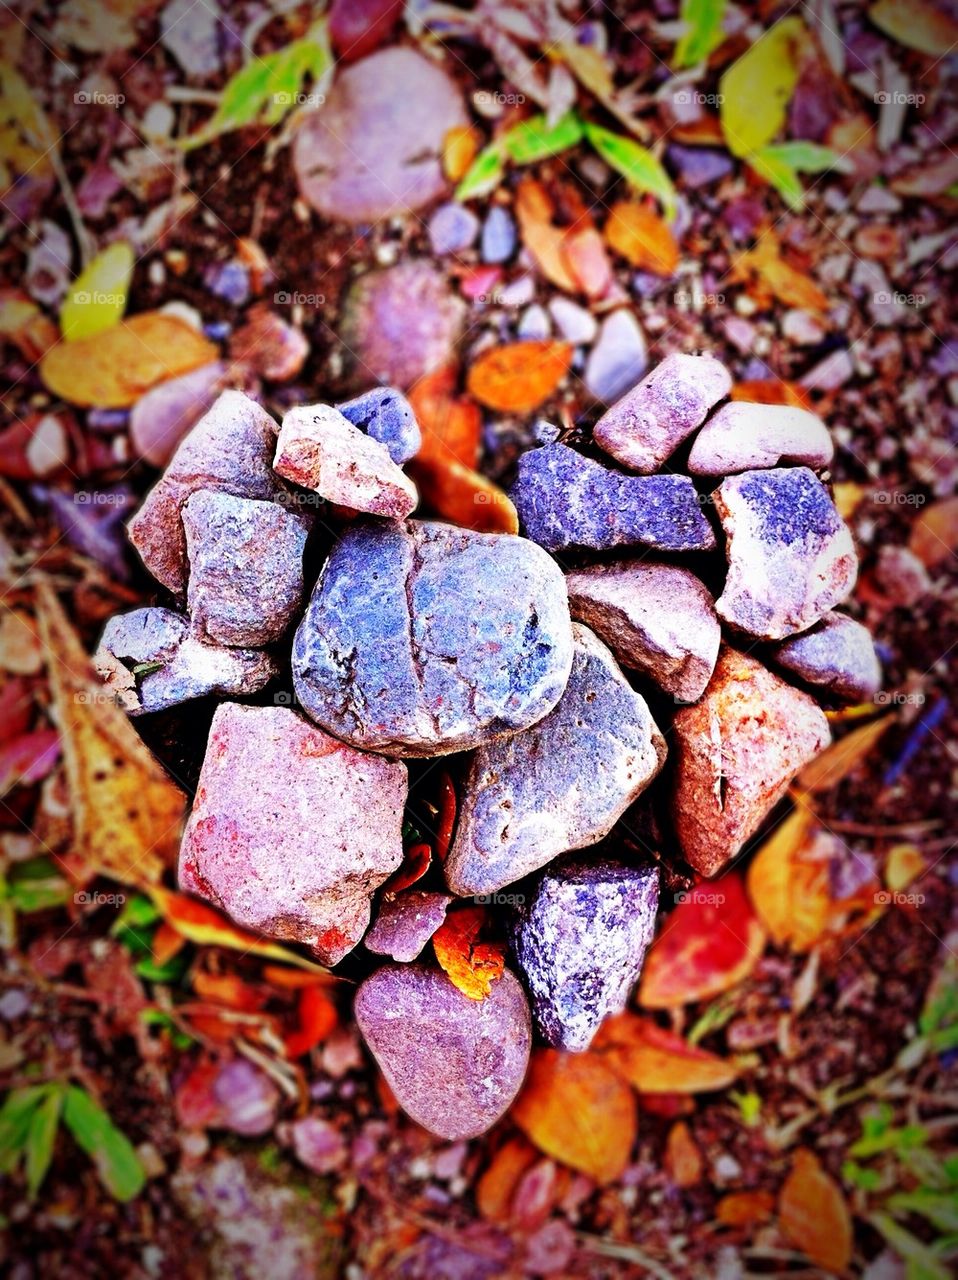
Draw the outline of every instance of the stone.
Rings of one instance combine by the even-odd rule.
[[[294,641],[292,663],[295,690],[306,712],[324,728],[361,748],[404,756],[430,756],[465,750],[495,737],[525,729],[552,710],[565,688],[572,662],[572,635],[564,580],[557,564],[536,545],[513,535],[479,533],[436,522],[409,521],[406,525],[366,524],[350,528],[332,548]]]
[[[308,530],[306,518],[275,503],[240,497],[212,490],[200,490],[192,494],[181,509],[190,569],[186,600],[195,633],[203,640],[230,646],[258,647],[280,640],[301,606],[303,591],[303,556]]]
[[[249,309],[245,323],[234,331],[230,338],[229,348],[232,359],[244,365],[256,375],[269,381],[280,382],[290,381],[300,373],[310,350],[309,343],[302,331],[289,323],[277,312],[263,302]]]
[[[694,440],[688,459],[688,471],[694,475],[726,475],[752,469],[772,468],[781,462],[797,463],[813,468],[824,468],[831,462],[834,448],[828,428],[815,414],[794,406],[765,405],[743,402],[728,402],[710,417]]]
[[[544,340],[550,337],[551,331],[551,325],[549,315],[541,305],[534,303],[525,309],[520,318],[517,327],[517,337],[526,340]]]
[[[402,15],[404,5],[403,0],[332,0],[329,10],[329,36],[339,62],[352,62],[367,55],[387,42]]]
[[[402,818],[408,790],[406,766],[360,752],[328,735],[287,707],[249,707],[226,701],[215,712],[193,806],[182,841],[179,863],[180,885],[224,910],[239,926],[309,946],[322,964],[336,964],[357,945],[369,923],[371,895],[402,862]]]
[[[347,1163],[349,1151],[343,1132],[330,1121],[316,1115],[308,1114],[290,1123],[289,1132],[293,1150],[299,1162],[315,1173],[322,1175],[332,1173]]]
[[[517,968],[529,993],[535,1026],[543,1040],[552,1047],[572,1051],[586,1051],[604,1018],[623,1011],[641,972],[645,954],[654,934],[659,892],[659,872],[656,866],[633,867],[612,860],[581,857],[552,865],[536,883],[530,899],[518,912],[511,936]]]
[[[492,205],[482,227],[481,250],[482,261],[491,264],[499,264],[508,261],[515,251],[517,243],[517,233],[515,221],[509,211],[503,205]]]
[[[838,698],[852,702],[866,702],[872,700],[880,688],[882,671],[871,635],[867,628],[848,616],[834,612],[828,614],[812,629],[776,645],[771,654],[777,665],[796,675],[807,684],[813,685]]]
[[[249,298],[250,290],[250,275],[248,267],[241,261],[233,259],[212,264],[204,272],[204,282],[211,293],[237,308],[245,305]]]
[[[366,434],[332,406],[318,404],[291,409],[284,416],[278,439],[274,468],[286,480],[311,490],[327,501],[364,513],[401,520],[410,514],[417,504],[418,494],[415,485],[392,460],[385,445]]]
[[[130,715],[162,711],[192,699],[213,694],[230,697],[254,694],[279,674],[277,659],[263,651],[206,644],[190,634],[188,618],[161,607],[145,607],[111,618],[105,627],[93,662],[107,689]]]
[[[480,225],[479,218],[472,210],[461,204],[454,202],[450,202],[439,207],[431,216],[428,225],[428,232],[431,250],[438,256],[462,253],[473,245],[479,233]]]
[[[366,223],[419,210],[444,194],[448,188],[441,161],[444,138],[451,128],[469,126],[468,116],[458,86],[436,63],[410,47],[398,46],[379,51],[338,71],[321,109],[305,116],[293,141],[293,163],[302,196],[323,218],[351,223]]]
[[[679,702],[694,702],[702,695],[714,669],[721,640],[721,630],[710,592],[696,575],[680,566],[624,560],[613,563],[589,566],[566,575],[572,617],[590,627],[610,647],[621,665],[642,672]]]
[[[165,472],[149,493],[128,527],[130,539],[151,575],[175,595],[184,593],[189,569],[181,517],[181,507],[197,489],[215,490],[253,499],[281,502],[290,492],[272,469],[277,425],[268,413],[254,401],[238,391],[224,391],[209,410],[180,442]]]
[[[823,485],[807,467],[748,471],[725,480],[712,496],[727,539],[728,574],[722,594],[716,602],[716,611],[723,620],[740,631],[765,639],[780,639],[809,628],[831,608],[845,599],[853,589],[857,573],[857,558],[850,533]]]
[[[690,478],[676,475],[638,476],[622,475],[558,442],[525,452],[519,459],[517,480],[510,493],[526,536],[553,553],[573,548],[603,550],[626,546],[644,546],[663,551],[710,550],[716,546],[714,531],[702,511],[700,499]]]
[[[365,273],[350,288],[342,310],[340,334],[353,376],[365,382],[378,381],[406,389],[426,374],[452,361],[467,309],[464,300],[452,294],[446,276],[424,259],[409,259],[389,268]]]
[[[647,352],[645,339],[637,320],[629,309],[619,309],[608,315],[601,325],[596,343],[590,352],[584,371],[584,381],[588,391],[599,402],[611,404],[636,384],[647,367]]]
[[[729,863],[784,794],[795,774],[830,743],[829,723],[816,702],[744,654],[726,647],[721,653],[706,694],[697,704],[679,709],[673,721],[673,821],[684,858],[704,877],[713,877]]]
[[[507,969],[494,984],[488,998],[476,1002],[459,991],[442,971],[417,965],[386,965],[364,981],[357,992],[354,1009],[358,1026],[398,1103],[410,1117],[435,1135],[450,1141],[476,1137],[488,1130],[504,1115],[518,1092],[526,1072],[531,1048],[531,1024],[528,1003],[517,978]]]
[[[724,152],[698,147],[688,147],[673,143],[668,149],[669,162],[675,167],[684,186],[690,189],[695,190],[711,185],[733,171],[733,165],[729,156]]]
[[[193,0],[171,0],[164,7],[160,16],[160,42],[173,56],[187,75],[199,79],[206,79],[218,73],[221,67],[220,32],[221,9],[215,0],[205,0],[199,5]]]
[[[361,395],[336,407],[341,414],[373,439],[384,445],[395,463],[400,466],[415,456],[422,444],[422,435],[411,404],[401,392],[392,387],[376,387]]]
[[[447,908],[453,899],[449,894],[418,890],[408,890],[382,902],[374,923],[364,939],[364,946],[372,952],[403,962],[410,962],[416,959],[432,936],[445,920]]]
[[[636,386],[606,412],[595,425],[593,437],[596,444],[629,469],[647,474],[656,471],[685,439],[702,423],[713,406],[729,394],[732,383],[728,370],[712,356],[674,353],[660,363]]]
[[[458,895],[489,895],[533,872],[564,852],[594,844],[603,838],[658,773],[666,756],[665,743],[642,696],[632,690],[607,647],[582,625],[574,624],[574,658],[567,688],[553,711],[526,731],[479,748],[472,757],[463,787],[456,836],[444,867],[449,888]]]
[[[563,339],[575,345],[587,345],[593,342],[598,332],[598,323],[590,311],[567,298],[560,295],[552,299],[549,304],[549,311],[559,333]]]
[[[225,364],[215,361],[163,382],[147,391],[131,408],[129,424],[130,438],[134,453],[156,467],[163,467],[168,463],[179,443],[204,413],[210,409],[220,392],[227,373]]]
[[[923,562],[909,548],[899,545],[884,545],[879,550],[874,572],[875,583],[892,606],[912,608],[933,589],[932,578]]]

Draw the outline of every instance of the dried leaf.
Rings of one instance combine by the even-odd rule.
[[[738,873],[732,873],[691,890],[669,917],[646,957],[638,998],[639,1004],[647,1008],[669,1008],[710,998],[732,988],[745,979],[760,959],[765,941],[764,931],[753,913]]]
[[[74,281],[61,306],[60,323],[64,339],[71,341],[89,338],[111,328],[119,322],[126,308],[128,291],[134,267],[134,254],[130,245],[121,241],[111,245],[100,253]]]
[[[383,894],[394,895],[409,887],[423,877],[432,863],[432,848],[428,843],[422,842],[411,846],[405,853],[403,862],[394,874],[382,887]]]
[[[795,1156],[791,1170],[780,1192],[778,1208],[780,1226],[785,1236],[813,1262],[830,1272],[844,1272],[851,1259],[853,1242],[851,1217],[839,1185],[825,1172],[815,1154],[805,1149],[800,1149]]]
[[[667,1174],[675,1185],[682,1188],[694,1187],[701,1179],[703,1171],[703,1159],[686,1122],[680,1120],[672,1126],[667,1137],[664,1155],[664,1163]]]
[[[94,53],[101,56],[129,49],[139,39],[135,20],[157,8],[160,0],[71,0],[71,4],[60,7],[54,30],[57,40],[73,46],[87,53]]]
[[[514,207],[523,243],[541,271],[551,282],[566,292],[573,293],[578,292],[579,284],[564,257],[563,250],[567,229],[553,225],[554,205],[544,185],[532,179],[525,179],[518,188]]]
[[[28,83],[11,62],[0,59],[0,195],[5,194],[18,178],[27,175],[43,177],[50,173],[52,167],[49,154],[58,144],[58,138],[47,117],[31,92]]]
[[[806,32],[800,19],[793,16],[784,18],[773,26],[724,72],[719,83],[721,124],[730,150],[736,156],[745,157],[771,141],[784,126],[787,107],[799,77],[799,52]]]
[[[58,341],[59,335],[55,324],[40,309],[38,305],[19,290],[11,289],[0,289],[0,338],[7,339],[15,345],[25,359],[34,364]]]
[[[903,892],[916,880],[923,875],[927,867],[926,861],[920,849],[912,843],[902,843],[894,846],[889,850],[885,864],[884,881],[887,889],[893,893]]]
[[[443,171],[449,181],[458,182],[464,178],[477,154],[480,143],[480,135],[474,127],[466,125],[453,127],[446,132],[443,139],[442,160]]]
[[[806,766],[798,776],[797,785],[799,790],[812,793],[826,792],[845,779],[865,759],[894,720],[894,716],[885,716],[850,732],[834,743]]]
[[[811,409],[812,405],[811,397],[806,389],[795,383],[776,378],[748,380],[733,385],[730,398],[734,401],[741,401],[773,405],[783,405]]]
[[[438,962],[455,986],[470,999],[483,1000],[491,994],[492,984],[503,975],[506,948],[501,943],[481,943],[476,940],[486,921],[486,912],[481,906],[463,908],[448,915],[443,923],[433,935],[432,940]]]
[[[751,286],[750,291],[755,300],[767,306],[773,296],[786,305],[814,312],[827,311],[828,299],[816,283],[781,257],[779,242],[770,229],[760,236],[754,248],[744,252],[734,259],[729,269],[728,278],[731,283],[745,283]]]
[[[724,1225],[736,1227],[746,1227],[767,1222],[772,1216],[775,1206],[774,1196],[768,1191],[745,1191],[726,1195],[716,1205],[716,1220]]]
[[[517,512],[510,498],[488,478],[454,460],[434,464],[416,458],[408,467],[409,473],[417,485],[423,502],[432,507],[439,516],[459,526],[485,532],[518,533],[519,525]]]
[[[472,470],[478,462],[482,424],[481,412],[474,401],[456,394],[458,371],[456,365],[446,365],[426,375],[416,382],[409,392],[409,400],[422,432],[422,443],[415,462],[456,462]]]
[[[594,1050],[625,1080],[642,1094],[686,1094],[723,1089],[738,1077],[738,1068],[716,1055],[689,1044],[680,1036],[659,1026],[650,1019],[626,1012],[606,1020],[594,1042]]]
[[[618,201],[613,206],[604,229],[606,239],[611,248],[621,255],[634,267],[664,276],[672,276],[678,268],[680,255],[679,246],[666,222],[646,206],[634,201]]]
[[[468,391],[486,407],[505,412],[527,413],[537,408],[554,393],[570,366],[573,349],[571,344],[557,341],[521,341],[494,348],[482,354],[470,370],[467,381]]]
[[[759,918],[777,946],[793,940],[796,950],[802,950],[799,939],[811,946],[825,929],[829,904],[827,866],[802,864],[799,856],[808,846],[815,832],[820,830],[812,812],[804,805],[795,809],[775,830],[758,851],[748,869],[747,884],[749,896]],[[825,912],[821,908],[823,891]]]
[[[603,1184],[616,1180],[626,1168],[637,1133],[637,1109],[633,1093],[597,1055],[590,1053],[568,1054],[549,1049],[534,1051],[525,1084],[511,1111],[512,1120],[541,1151]]]
[[[909,538],[909,548],[927,568],[934,568],[948,560],[958,549],[958,497],[950,497],[935,502],[920,511],[912,526]]]
[[[59,343],[47,352],[40,365],[40,375],[49,391],[71,403],[86,407],[127,408],[157,382],[180,375],[216,359],[218,349],[197,330],[179,318],[154,311],[139,314],[94,337]]]
[[[285,1038],[284,1045],[287,1056],[291,1061],[301,1057],[329,1037],[338,1024],[337,1008],[331,998],[318,985],[302,988],[298,1005],[298,1029]]]
[[[597,229],[591,225],[573,227],[565,234],[560,250],[563,261],[576,282],[577,289],[590,298],[602,297],[611,285],[613,276],[612,269],[602,237]]]
[[[35,602],[40,635],[46,652],[52,705],[61,736],[73,821],[72,851],[90,868],[125,883],[149,886],[158,882],[165,868],[175,863],[184,813],[184,797],[143,743],[123,711],[101,687],[79,640],[49,585],[43,581],[36,587]]]
[[[898,43],[936,58],[941,58],[958,43],[958,20],[942,6],[930,0],[877,0],[867,15],[873,23]]]
[[[487,1221],[498,1224],[508,1220],[513,1195],[522,1176],[538,1158],[535,1149],[522,1136],[508,1140],[498,1150],[476,1184],[476,1202],[480,1215]]]
[[[726,7],[725,0],[681,0],[680,21],[685,29],[676,47],[673,63],[677,68],[689,67],[705,60],[725,40],[722,24]]]

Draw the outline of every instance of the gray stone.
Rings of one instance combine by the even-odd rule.
[[[846,615],[829,612],[815,627],[776,646],[771,654],[775,662],[807,683],[821,688],[838,698],[853,702],[871,701],[879,689],[881,681],[881,667],[870,632],[866,627]]]
[[[278,641],[292,622],[303,600],[303,555],[308,529],[306,518],[277,504],[209,490],[200,490],[192,494],[181,509],[190,566],[187,601],[194,629],[199,638],[224,645],[256,647]]]
[[[551,325],[549,315],[541,305],[534,303],[525,309],[517,326],[517,336],[524,340],[545,340],[551,335]]]
[[[593,342],[598,332],[598,323],[590,311],[565,297],[557,296],[550,301],[549,308],[552,318],[562,338],[575,345],[587,345]]]
[[[581,857],[554,865],[538,880],[530,901],[520,909],[513,931],[513,945],[517,966],[529,992],[535,1025],[545,1042],[555,1048],[576,1051],[588,1049],[604,1017],[622,1012],[641,971],[644,957],[654,933],[659,891],[659,874],[657,866],[632,867],[619,862]]]
[[[514,220],[507,209],[500,205],[493,205],[488,214],[482,229],[481,252],[483,261],[490,264],[505,263],[515,252],[517,241],[517,233]]]
[[[557,565],[536,545],[513,535],[479,533],[436,522],[409,521],[404,525],[357,525],[346,532],[331,550],[294,641],[292,659],[295,690],[305,710],[323,727],[361,748],[404,756],[430,756],[468,749],[490,739],[529,727],[551,710],[564,690],[572,663],[572,636],[564,581]]]
[[[447,908],[454,899],[448,894],[413,889],[405,891],[393,898],[384,900],[380,906],[374,923],[364,939],[364,946],[372,952],[403,962],[410,962],[416,959],[432,936],[445,920]]]
[[[780,639],[807,629],[850,594],[856,580],[857,559],[850,532],[836,510],[827,491],[811,470],[802,467],[749,471],[726,479],[712,496],[727,537],[728,574],[723,592],[715,604],[718,615],[733,627],[763,639]]]
[[[445,868],[447,882],[454,893],[488,895],[532,872],[566,851],[586,847],[603,838],[659,771],[665,757],[665,743],[643,698],[629,686],[610,652],[585,626],[573,625],[575,652],[567,689],[552,712],[525,732],[479,748],[472,758],[462,792],[458,825]]]
[[[249,695],[258,691],[279,673],[278,663],[270,654],[257,650],[224,647],[204,643],[189,633],[189,619],[166,608],[146,607],[113,617],[106,625],[93,662],[106,687],[130,715],[162,711],[195,698],[213,694],[225,696]]]
[[[451,202],[441,206],[430,217],[428,231],[432,252],[438,256],[461,253],[473,245],[479,233],[480,223],[477,215],[470,209],[459,203]]]
[[[336,406],[341,414],[375,440],[386,446],[392,460],[400,466],[416,455],[422,443],[421,432],[411,405],[404,395],[394,387],[376,387],[353,399]]]
[[[160,18],[160,42],[174,57],[188,76],[204,79],[218,73],[221,65],[219,24],[222,11],[215,0],[205,0],[198,4],[193,0],[172,0],[163,8]]]
[[[591,566],[566,575],[572,616],[590,627],[612,650],[619,662],[650,677],[667,693],[682,702],[693,702],[702,695],[714,669],[722,632],[709,591],[693,573],[679,566],[625,560],[613,563]]]
[[[443,972],[418,965],[387,965],[363,982],[355,999],[355,1016],[361,1032],[401,1107],[416,1121],[434,1134],[451,1141],[475,1137],[492,1127],[507,1111],[523,1082],[531,1050],[531,1026],[528,1002],[516,977],[506,969],[483,1001],[472,1000],[457,989]]]
[[[627,546],[645,546],[664,551],[710,550],[716,546],[714,531],[703,513],[699,497],[690,478],[676,475],[638,476],[622,475],[558,442],[525,452],[519,459],[517,480],[511,492],[525,535],[552,552],[575,548],[603,550]]]
[[[596,343],[589,354],[584,373],[584,380],[589,393],[597,400],[610,405],[636,384],[647,367],[647,350],[644,336],[638,322],[630,310],[620,309],[610,314],[602,323]]]
[[[594,430],[594,442],[623,465],[642,473],[653,473],[705,419],[710,409],[731,391],[731,376],[725,367],[713,357],[672,353],[599,419]]]
[[[794,406],[772,406],[742,402],[730,402],[717,410],[704,425],[693,443],[688,460],[688,470],[695,475],[726,475],[750,469],[770,468],[781,462],[799,463],[811,467],[826,467],[832,459],[833,443],[827,427],[815,414]]]

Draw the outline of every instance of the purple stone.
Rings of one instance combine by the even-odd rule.
[[[369,951],[403,962],[411,962],[417,958],[429,940],[445,919],[447,907],[454,899],[445,893],[414,890],[400,894],[397,898],[384,900],[379,909],[375,922],[364,939],[364,944]]]

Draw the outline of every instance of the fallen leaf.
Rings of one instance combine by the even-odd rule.
[[[522,1176],[538,1158],[535,1150],[525,1138],[518,1137],[507,1140],[497,1151],[476,1184],[476,1202],[480,1215],[488,1221],[498,1224],[508,1220],[513,1195]]]
[[[454,461],[469,469],[474,469],[478,461],[483,417],[478,407],[472,400],[457,394],[458,369],[454,364],[444,366],[420,378],[410,390],[408,397],[422,432],[422,443],[415,462],[443,462]]]
[[[0,338],[7,339],[15,345],[25,359],[34,364],[58,341],[59,334],[56,325],[43,313],[35,302],[17,289],[0,289]]]
[[[884,881],[888,890],[894,893],[902,892],[925,872],[927,863],[920,849],[912,843],[902,843],[894,846],[889,850],[885,864]]]
[[[438,813],[436,823],[436,855],[441,863],[446,861],[455,827],[458,805],[457,794],[450,775],[446,770],[442,770],[439,777]]]
[[[23,785],[28,786],[40,781],[51,772],[60,755],[59,733],[50,729],[38,729],[20,736],[0,749],[0,797],[16,786]]]
[[[266,1002],[266,993],[243,980],[237,973],[210,973],[204,970],[199,970],[193,974],[192,983],[195,993],[203,999],[241,1012],[255,1012],[262,1008]]]
[[[637,1109],[633,1093],[597,1055],[590,1053],[569,1054],[550,1049],[541,1049],[533,1052],[524,1086],[510,1113],[514,1122],[541,1151],[603,1184],[613,1182],[626,1169],[637,1133]]]
[[[498,187],[505,175],[505,164],[502,148],[494,142],[482,150],[475,158],[457,186],[455,193],[456,200],[463,202],[470,199],[489,195]]]
[[[931,0],[877,0],[868,13],[869,19],[886,34],[903,46],[940,59],[958,43],[958,21],[953,14]]]
[[[934,568],[948,560],[958,548],[958,497],[950,497],[935,502],[920,511],[912,526],[909,538],[909,548],[927,568]]]
[[[486,921],[486,912],[480,905],[450,913],[431,939],[438,962],[455,986],[470,999],[483,1000],[491,994],[492,984],[503,975],[506,948],[501,943],[481,943],[476,940]]]
[[[94,337],[59,343],[47,352],[40,363],[40,375],[48,390],[68,402],[86,407],[127,408],[152,386],[166,378],[175,377],[216,359],[218,349],[197,330],[179,318],[153,311],[139,314]]]
[[[338,1024],[337,1009],[332,999],[318,985],[302,988],[298,1005],[298,1029],[286,1037],[284,1044],[287,1057],[292,1060],[301,1057],[329,1037]]]
[[[125,311],[129,286],[134,266],[134,254],[130,245],[121,241],[112,244],[100,253],[73,282],[61,306],[60,323],[64,340],[71,341],[89,338],[116,326]]]
[[[675,1185],[682,1188],[688,1188],[694,1186],[700,1182],[703,1170],[703,1158],[686,1122],[678,1121],[673,1125],[668,1134],[663,1158],[666,1172]]]
[[[761,306],[768,306],[774,297],[785,305],[818,313],[828,310],[828,299],[818,285],[805,274],[794,267],[782,257],[779,243],[772,231],[768,230],[760,235],[753,249],[745,251],[732,260],[727,276],[730,283],[745,283],[751,295]]]
[[[26,176],[45,177],[52,172],[50,154],[58,144],[58,134],[53,129],[45,113],[32,93],[26,80],[10,61],[0,58],[0,195],[5,194],[17,180]]]
[[[114,1198],[122,1202],[130,1201],[143,1189],[146,1179],[139,1157],[125,1134],[116,1127],[107,1113],[85,1090],[70,1084],[66,1089],[63,1108],[63,1121],[79,1145],[90,1157],[104,1186]]]
[[[618,201],[613,206],[604,229],[605,237],[611,248],[621,255],[634,267],[664,276],[672,276],[678,268],[680,253],[678,244],[667,223],[652,210],[635,201]]]
[[[680,68],[692,66],[704,60],[724,42],[725,36],[721,25],[725,10],[725,0],[681,0],[680,21],[685,30],[677,44],[673,59],[673,65]]]
[[[153,935],[151,942],[152,958],[157,967],[163,967],[178,954],[187,943],[187,939],[166,921],[161,921]]]
[[[87,53],[95,53],[101,56],[129,49],[138,39],[136,19],[147,15],[159,7],[160,0],[71,0],[71,4],[60,8],[54,30],[57,39]]]
[[[784,126],[787,107],[799,77],[801,45],[806,37],[804,27],[799,17],[784,17],[772,27],[723,73],[719,83],[720,118],[730,151],[736,156],[743,157],[770,142]]]
[[[626,1012],[605,1020],[592,1046],[622,1078],[642,1094],[685,1094],[723,1089],[734,1081],[739,1073],[734,1065],[711,1053],[689,1044],[680,1036],[661,1027],[650,1019]]]
[[[554,125],[549,125],[546,115],[541,114],[523,121],[514,126],[501,136],[501,146],[510,159],[516,164],[530,164],[566,151],[581,141],[583,134],[582,124],[575,111],[567,111]]]
[[[459,526],[485,532],[518,533],[519,525],[517,512],[510,498],[488,478],[454,460],[439,463],[414,459],[408,466],[409,474],[416,484],[423,502],[435,510],[439,516]]]
[[[468,171],[479,150],[480,135],[474,127],[466,125],[450,128],[444,136],[442,150],[442,165],[444,173],[449,181],[458,183]]]
[[[929,158],[923,159],[921,163],[905,169],[890,180],[889,185],[892,191],[901,195],[915,197],[933,197],[948,193],[958,180],[958,157],[951,150],[935,159]]]
[[[570,343],[546,340],[516,342],[493,348],[482,354],[470,370],[467,381],[468,390],[475,398],[488,407],[504,412],[528,413],[537,408],[554,393],[570,366],[573,349]]]
[[[542,272],[551,282],[566,292],[575,293],[579,290],[578,282],[565,259],[563,251],[567,229],[554,225],[553,220],[555,213],[554,203],[543,185],[534,179],[525,179],[518,187],[514,206],[523,244]]]
[[[638,194],[651,194],[659,200],[667,216],[671,218],[676,211],[677,195],[671,179],[657,156],[631,138],[620,135],[587,121],[585,127],[588,140],[605,162],[624,177]]]
[[[611,286],[613,275],[612,268],[600,232],[591,224],[570,229],[564,237],[560,249],[563,260],[576,282],[578,291],[593,299],[603,296]]]
[[[812,812],[806,806],[799,806],[783,821],[761,847],[748,868],[747,885],[749,896],[759,918],[772,940],[779,946],[791,941],[797,951],[812,945],[826,928],[830,903],[827,864],[801,863],[801,853],[808,848],[815,832],[820,830]]]
[[[4,601],[0,615],[0,665],[5,671],[21,676],[35,675],[42,671],[45,659],[41,640],[34,619],[23,609],[10,607]]]
[[[734,401],[740,401],[772,405],[783,405],[811,409],[812,405],[811,398],[807,390],[796,383],[776,378],[766,379],[746,380],[735,384],[732,389],[730,398]]]
[[[395,895],[415,883],[425,875],[432,862],[432,848],[428,843],[422,842],[411,846],[405,853],[403,862],[394,874],[382,887],[383,893]]]
[[[865,486],[848,481],[835,483],[832,487],[832,496],[835,507],[842,519],[847,521],[852,517],[864,498],[867,491]]]
[[[843,1272],[851,1261],[853,1239],[851,1217],[839,1185],[826,1173],[814,1153],[801,1148],[795,1155],[791,1170],[780,1192],[778,1205],[779,1223],[784,1235],[813,1262],[830,1272]]]
[[[165,868],[175,864],[186,800],[138,736],[124,712],[99,684],[81,643],[48,583],[40,582],[35,591],[37,621],[46,656],[53,713],[61,735],[73,826],[72,851],[92,870],[129,884],[156,885]]]
[[[768,1191],[747,1191],[727,1194],[716,1205],[716,1220],[724,1225],[745,1227],[759,1224],[769,1221],[773,1214],[775,1206],[774,1196]]]
[[[732,988],[745,979],[759,961],[765,942],[765,934],[748,901],[741,878],[736,872],[691,890],[670,915],[646,957],[638,997],[639,1004],[647,1008],[669,1008],[710,998]]]
[[[805,767],[798,776],[796,785],[798,790],[813,793],[821,793],[829,790],[845,779],[865,759],[894,720],[894,716],[886,716],[853,730],[834,743]]]

